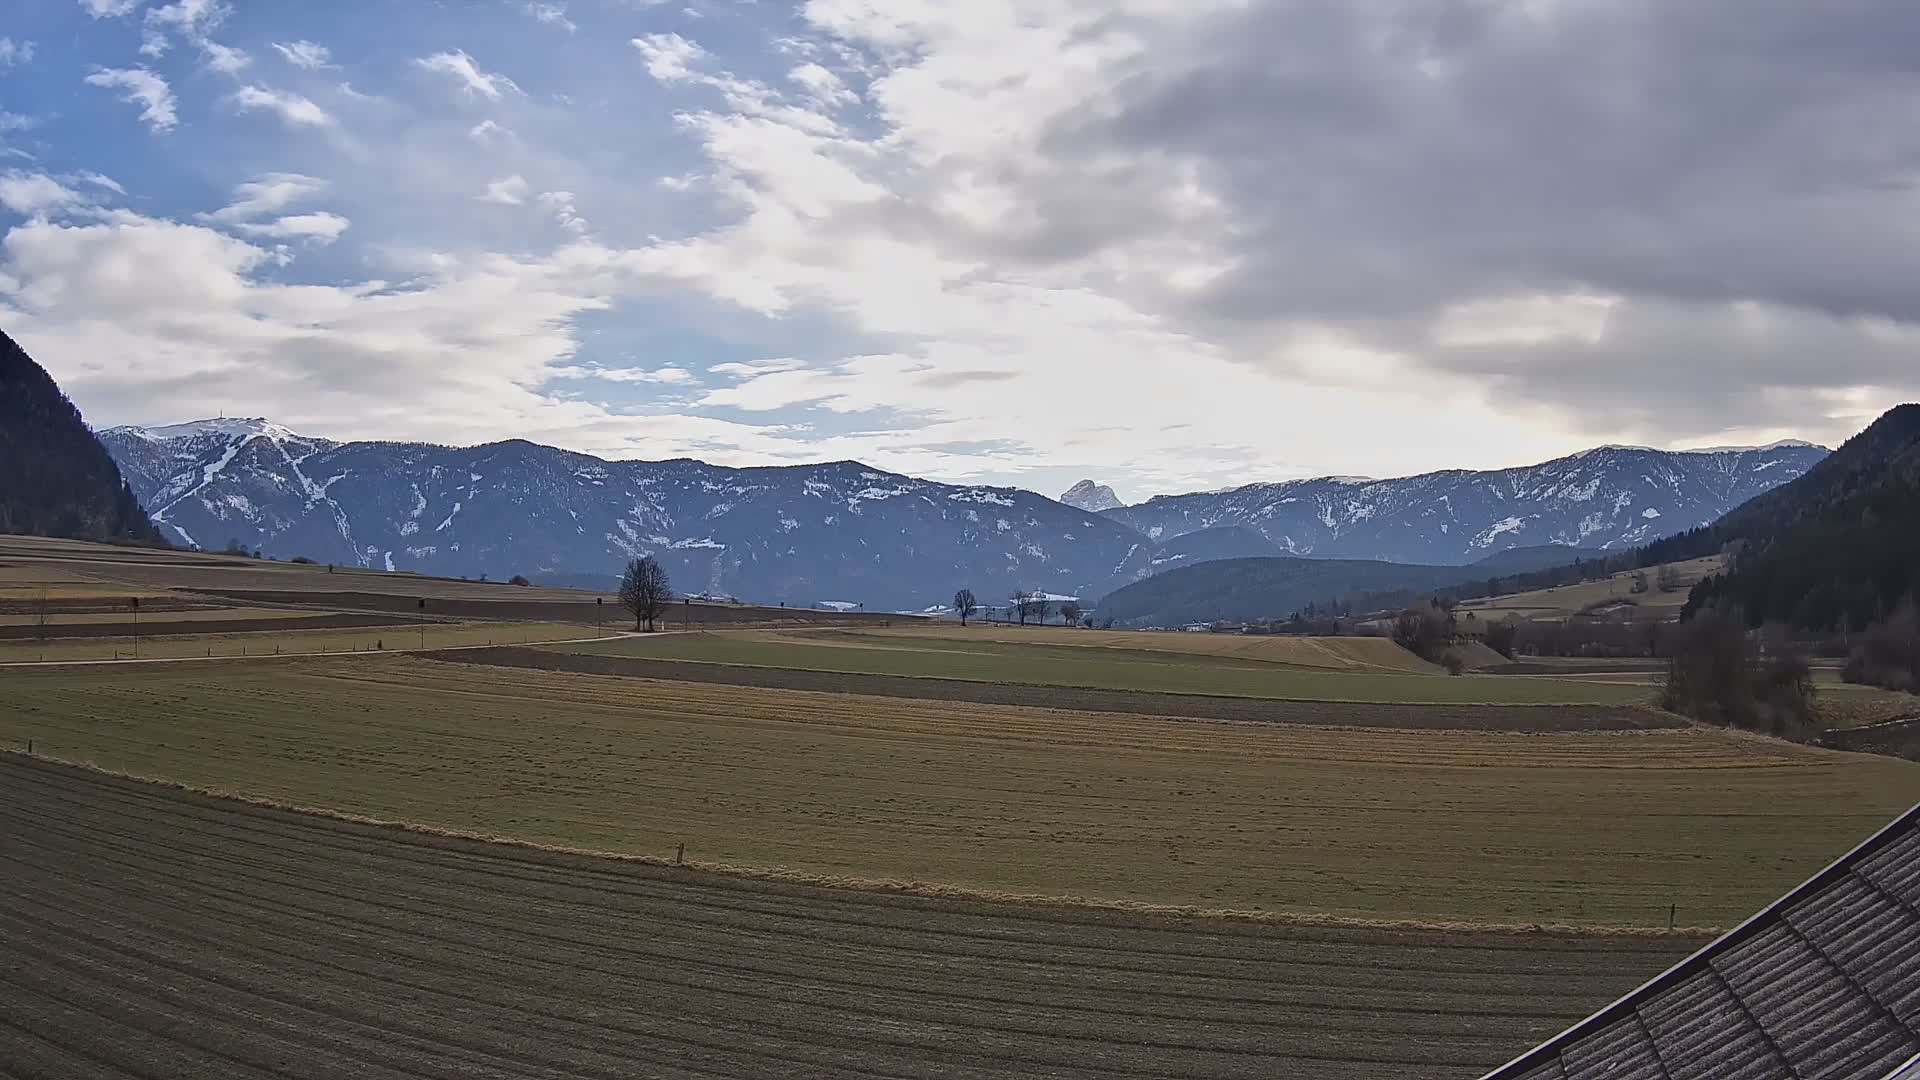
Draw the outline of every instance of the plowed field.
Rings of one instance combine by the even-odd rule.
[[[353,1078],[908,1077],[978,1078],[1242,1077],[1275,1078],[1468,1077],[1515,1054],[1641,981],[1698,942],[1679,938],[1348,929],[974,903],[784,885],[397,831],[208,798],[0,754],[0,1074],[17,1077]]]

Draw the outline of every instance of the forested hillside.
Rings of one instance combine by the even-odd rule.
[[[0,533],[30,534],[94,540],[159,543],[159,534],[125,483],[114,461],[49,374],[4,332],[0,332]]]
[[[1859,630],[1883,619],[1914,598],[1920,583],[1920,404],[1897,406],[1795,481],[1742,505],[1708,529],[1660,544],[1706,550],[1737,543],[1738,554],[1729,573],[1700,582],[1689,599],[1688,613],[1717,602],[1737,604],[1753,623],[1777,619],[1810,630]]]

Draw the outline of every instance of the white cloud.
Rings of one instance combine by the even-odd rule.
[[[191,40],[199,40],[209,31],[220,24],[231,12],[231,8],[220,0],[177,0],[177,2],[158,8],[148,10],[144,19],[145,26],[156,30],[177,32]]]
[[[577,26],[568,18],[566,4],[554,2],[526,2],[523,8],[527,14],[541,22],[561,27],[569,32],[577,31]]]
[[[610,368],[597,364],[562,366],[547,369],[548,378],[567,380],[596,379],[614,383],[633,384],[688,385],[697,381],[692,372],[685,368],[670,366],[653,369],[631,368]]]
[[[242,112],[262,110],[274,113],[289,127],[324,127],[333,124],[333,118],[314,102],[300,95],[271,89],[256,85],[248,85],[236,91],[232,99],[236,107]]]
[[[849,89],[838,75],[818,63],[809,62],[795,67],[789,73],[789,79],[803,88],[809,97],[827,109],[837,108],[857,102],[860,98]]]
[[[81,8],[95,19],[124,16],[139,8],[144,0],[79,0]]]
[[[33,117],[0,110],[0,133],[18,130],[25,130],[36,125],[38,121]]]
[[[584,235],[589,229],[588,223],[579,214],[576,207],[574,194],[569,191],[550,191],[539,194],[536,201],[541,208],[553,216],[560,227],[577,235]]]
[[[519,87],[507,76],[483,72],[472,57],[462,50],[453,50],[418,59],[414,62],[424,70],[452,77],[468,94],[475,94],[497,102],[508,91],[519,92]]]
[[[489,182],[484,193],[477,197],[479,201],[501,205],[510,205],[515,206],[523,204],[530,185],[522,176],[516,174]]]
[[[648,73],[654,78],[662,82],[682,81],[692,77],[692,65],[708,55],[702,47],[676,33],[659,33],[634,38],[631,43],[643,56]]]
[[[0,37],[0,69],[31,62],[35,51],[35,42],[28,40],[16,41],[10,37]]]
[[[208,40],[199,43],[206,67],[216,73],[233,76],[252,64],[252,57],[243,50]]]
[[[324,190],[327,185],[323,180],[296,173],[269,173],[237,186],[230,203],[218,211],[199,215],[200,220],[217,224],[239,222],[274,213]]]
[[[331,52],[326,46],[306,40],[301,40],[289,43],[272,42],[272,47],[282,55],[287,62],[298,68],[309,70],[317,70],[331,66]]]
[[[141,118],[153,132],[170,132],[177,124],[176,100],[170,87],[162,77],[144,68],[120,69],[102,68],[86,76],[84,82],[97,87],[123,90],[122,101],[141,106]]]
[[[510,138],[514,135],[511,130],[488,118],[473,126],[468,133],[469,137],[477,142],[488,143],[501,138]]]
[[[20,215],[35,215],[85,204],[86,200],[77,192],[45,174],[10,171],[0,174],[0,206]]]
[[[249,236],[283,240],[296,239],[309,241],[319,245],[330,244],[339,238],[350,225],[349,220],[341,215],[323,211],[277,218],[268,223],[249,223],[236,226],[237,230]]]

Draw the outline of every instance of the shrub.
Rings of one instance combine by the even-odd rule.
[[[1920,694],[1920,614],[1911,602],[1898,609],[1884,621],[1871,625],[1853,649],[1842,669],[1842,678],[1849,682]]]
[[[1732,727],[1807,742],[1819,729],[1812,708],[1815,691],[1806,659],[1785,650],[1763,659],[1755,641],[1748,635],[1743,614],[1736,608],[1713,606],[1704,609],[1673,632],[1669,652],[1669,669],[1661,697],[1661,706],[1707,723]]]
[[[510,585],[526,587],[530,586],[530,582],[525,576],[516,574],[509,581]]]
[[[1456,676],[1460,675],[1465,667],[1465,662],[1459,653],[1449,648],[1441,654],[1439,662],[1449,675]]]

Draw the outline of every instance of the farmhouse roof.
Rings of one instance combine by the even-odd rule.
[[[1574,1080],[1603,1076],[1611,1080],[1793,1080],[1920,1080],[1920,855],[1920,806],[1915,807],[1807,882],[1725,935],[1612,1005],[1490,1075],[1485,1080]]]

